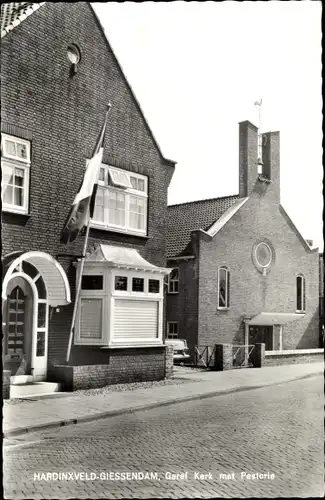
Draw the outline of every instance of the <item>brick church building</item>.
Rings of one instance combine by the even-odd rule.
[[[65,390],[120,382],[163,379],[166,374],[166,347],[164,343],[164,278],[170,272],[166,267],[165,241],[167,206],[167,192],[176,163],[164,157],[152,133],[130,86],[127,81],[90,3],[39,3],[22,2],[1,5],[1,68],[2,84],[1,134],[2,200],[2,276],[3,356],[4,380],[10,380],[12,385],[31,384],[38,381],[63,382]],[[60,244],[60,234],[83,177],[87,160],[91,157],[109,101],[112,105],[108,120],[94,216],[91,225],[77,317],[70,359],[66,361],[77,277],[84,240],[84,232],[72,243]]]
[[[319,254],[297,229],[280,202],[280,132],[270,132],[261,135],[262,143],[258,146],[258,129],[251,123],[246,121],[239,124],[239,194],[235,195],[168,206],[167,263],[172,269],[168,281],[167,310],[167,338],[185,338],[193,355],[195,346],[212,346],[217,343],[225,343],[237,345],[264,342],[266,351],[319,348]]]

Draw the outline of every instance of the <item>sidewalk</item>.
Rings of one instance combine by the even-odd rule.
[[[170,404],[263,387],[287,382],[324,373],[324,362],[307,364],[287,365],[272,367],[240,369],[221,372],[216,372],[175,368],[175,377],[187,379],[187,383],[148,388],[122,392],[114,392],[107,394],[90,395],[69,393],[55,397],[13,404],[4,403],[3,414],[3,437],[7,438],[38,430],[89,421],[139,410],[157,407]]]

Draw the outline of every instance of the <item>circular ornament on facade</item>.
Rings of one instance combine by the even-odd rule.
[[[263,240],[256,243],[253,247],[252,256],[253,262],[258,271],[264,275],[270,271],[275,255],[274,250],[272,244],[268,241]]]
[[[255,253],[256,260],[258,265],[264,268],[269,266],[272,260],[272,252],[270,248],[265,242],[261,242],[256,246]]]
[[[79,48],[74,44],[70,44],[68,47],[67,52],[67,56],[70,63],[75,64],[75,65],[79,63],[81,58],[81,54]]]

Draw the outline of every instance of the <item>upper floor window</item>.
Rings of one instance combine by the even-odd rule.
[[[112,230],[134,234],[140,234],[145,235],[147,232],[148,189],[148,177],[106,165],[102,165],[100,172],[93,219],[93,224]]]
[[[219,267],[218,272],[218,308],[220,309],[224,309],[229,308],[230,304],[230,273],[227,267]]]
[[[179,269],[174,267],[168,276],[168,293],[178,293],[179,291]]]
[[[1,134],[1,159],[2,181],[2,201],[4,210],[20,213],[28,213],[29,184],[30,172],[30,142],[26,140],[5,134]]]
[[[296,279],[296,308],[297,312],[304,312],[306,309],[305,288],[305,279],[302,275],[298,275]]]

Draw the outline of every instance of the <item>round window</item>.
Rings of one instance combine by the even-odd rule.
[[[271,263],[272,259],[272,253],[271,249],[266,243],[262,242],[256,246],[255,253],[255,255],[256,261],[258,265],[264,268],[268,267]]]
[[[72,64],[78,64],[78,63],[80,60],[81,56],[79,48],[76,45],[72,44],[68,46],[67,52],[67,56],[69,60]]]

